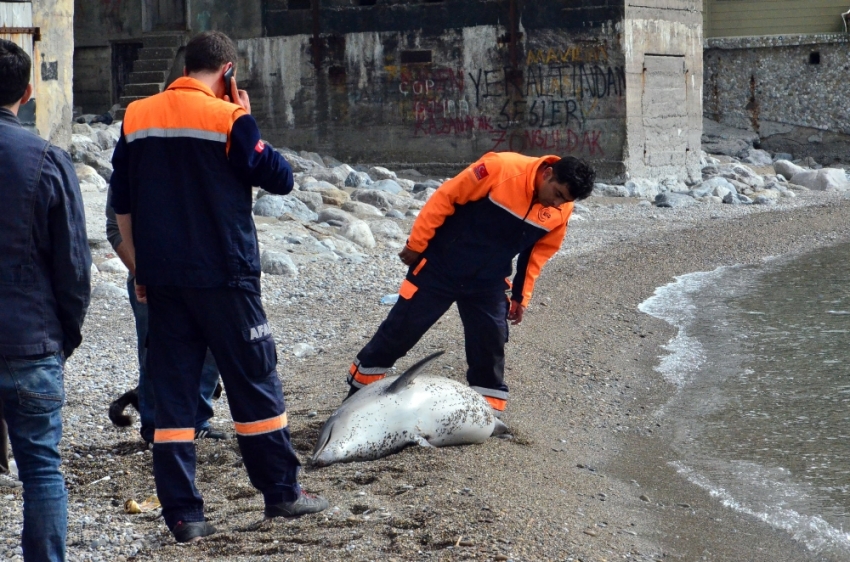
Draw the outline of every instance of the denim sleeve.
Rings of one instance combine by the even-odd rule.
[[[131,199],[129,175],[129,159],[128,148],[122,124],[120,136],[114,150],[112,159],[113,173],[110,179],[110,187],[112,192],[111,205],[115,214],[129,214],[131,211]]]
[[[228,155],[231,165],[240,179],[251,186],[258,186],[271,193],[281,195],[289,193],[292,189],[294,184],[292,171],[288,162],[268,144],[261,140],[259,130],[255,121],[251,115],[246,114],[236,119],[231,130],[230,139],[230,147]]]
[[[106,219],[106,236],[113,250],[116,250],[123,240],[120,233],[115,212],[112,206],[112,187],[110,186],[107,192],[107,198],[105,211]]]
[[[40,179],[47,193],[51,193],[52,198],[48,213],[48,224],[52,254],[51,281],[57,304],[57,313],[64,335],[63,350],[67,359],[82,341],[81,329],[90,300],[91,258],[87,235],[83,202],[77,177],[69,155],[56,147],[51,147],[46,155]]]

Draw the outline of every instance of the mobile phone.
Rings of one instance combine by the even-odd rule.
[[[231,64],[230,68],[224,72],[223,77],[225,92],[225,94],[232,97],[231,86],[232,79],[234,74],[234,65]]]

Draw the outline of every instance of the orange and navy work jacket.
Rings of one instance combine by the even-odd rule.
[[[206,85],[192,78],[182,77],[173,82],[165,92],[129,104],[122,126],[122,133],[113,155],[112,206],[116,214],[131,214],[136,257],[137,282],[146,285],[163,285],[201,288],[228,286],[259,290],[260,265],[257,238],[252,215],[252,185],[276,194],[288,194],[293,186],[292,171],[285,159],[262,141],[255,120],[239,106],[217,98]]]
[[[573,207],[571,202],[558,207],[546,207],[535,201],[534,184],[536,172],[542,164],[557,162],[558,156],[529,157],[514,153],[487,153],[454,178],[444,183],[430,198],[415,221],[406,247],[423,254],[423,259],[411,269],[407,279],[414,285],[423,270],[439,271],[438,278],[470,290],[504,287],[506,278],[512,273],[512,259],[519,255],[512,287],[512,299],[528,306],[535,282],[543,266],[560,248]]]

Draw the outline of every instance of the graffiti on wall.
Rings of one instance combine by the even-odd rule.
[[[454,68],[412,67],[386,67],[388,80],[397,87],[403,121],[412,124],[413,136],[467,136],[478,133],[492,140],[491,150],[548,150],[561,153],[579,153],[591,156],[604,156],[603,144],[604,131],[588,129],[588,119],[621,111],[625,92],[625,68],[610,63],[606,45],[588,45],[563,48],[529,50],[522,72],[515,72],[509,67]]]

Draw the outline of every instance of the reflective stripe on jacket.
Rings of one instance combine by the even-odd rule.
[[[506,152],[486,154],[454,178],[444,183],[430,198],[417,217],[407,243],[410,249],[422,253],[427,262],[426,268],[438,269],[441,277],[472,287],[495,286],[511,274],[513,258],[519,254],[511,298],[528,306],[535,282],[543,266],[559,249],[566,232],[567,223],[574,203],[567,203],[559,207],[545,207],[534,201],[534,183],[536,173],[541,164],[557,162],[558,156],[531,157]]]

